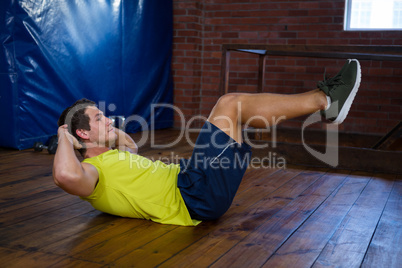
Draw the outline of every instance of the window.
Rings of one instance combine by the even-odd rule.
[[[345,30],[402,30],[402,0],[346,0],[345,13]]]
[[[396,28],[402,28],[402,1],[395,1],[394,4],[393,21],[393,26]]]

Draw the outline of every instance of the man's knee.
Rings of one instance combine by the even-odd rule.
[[[226,110],[230,110],[232,109],[237,110],[239,104],[241,94],[239,93],[227,93],[219,98],[216,105],[217,109],[222,108]]]
[[[209,116],[208,121],[213,124],[217,127],[225,132],[235,140],[240,142],[241,138],[238,134],[238,130],[239,110],[241,107],[239,104],[240,98],[240,94],[231,93],[223,96],[219,99]]]

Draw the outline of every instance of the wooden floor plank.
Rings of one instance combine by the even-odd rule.
[[[89,212],[73,217],[70,219],[51,226],[31,233],[19,238],[15,239],[9,243],[9,246],[13,248],[23,248],[32,249],[48,253],[56,253],[56,251],[46,251],[43,249],[52,244],[81,232],[85,230],[90,229],[96,228],[96,226],[101,225],[110,221],[110,216],[101,212],[94,210],[89,211]],[[63,254],[67,253],[65,251],[61,253],[57,252],[58,253]]]
[[[262,200],[269,197],[269,195],[275,192],[280,188],[293,179],[297,176],[303,173],[304,170],[298,169],[284,169],[276,170],[276,172],[272,172],[272,170],[260,168],[258,174],[260,178],[254,178],[248,183],[243,183],[248,186],[240,188],[244,191],[239,191],[233,201],[232,207],[221,217],[220,221],[225,221],[234,222],[234,217],[241,218],[236,215],[243,213],[247,213],[249,210],[254,212],[255,206],[261,207],[257,204]],[[292,183],[288,184],[292,186]]]
[[[265,178],[274,174],[277,172],[281,172],[277,169],[266,169],[261,168],[257,169],[248,169],[244,177],[243,178],[241,183],[239,187],[235,199],[237,195],[248,189],[253,186],[260,181],[265,179]]]
[[[45,254],[40,252],[28,252],[24,251],[5,248],[0,247],[0,266],[9,268],[32,267],[50,267],[62,261],[65,257],[58,255],[49,254]]]
[[[0,213],[6,213],[12,210],[16,210],[29,206],[33,205],[39,202],[43,202],[56,198],[67,195],[64,191],[59,188],[55,187],[53,187],[48,190],[32,193],[28,195],[22,196],[18,198],[14,198],[6,199],[5,201],[1,202],[0,203]]]
[[[90,262],[82,260],[78,260],[71,258],[64,258],[64,259],[56,263],[51,266],[53,268],[99,268],[104,267],[103,265],[92,262]]]
[[[267,259],[296,231],[299,227],[328,197],[345,179],[347,175],[343,174],[338,175],[330,173],[320,177],[308,189],[304,191],[296,198],[273,217],[268,220],[229,251],[213,264],[212,267],[258,267],[264,264]],[[248,256],[244,259],[242,256]]]
[[[355,176],[351,175],[345,181],[314,213],[268,260],[263,267],[310,267],[325,246],[328,240],[332,237],[333,233],[342,221],[360,195],[363,190],[369,182],[370,177]]]
[[[210,232],[210,228],[178,227],[150,242],[140,247],[134,248],[122,257],[113,261],[113,265],[116,267],[127,267],[131,266],[140,267],[155,267],[165,260],[169,258],[182,250],[192,244],[197,243],[198,240]]]
[[[0,170],[0,187],[2,187],[13,184],[17,184],[24,181],[29,181],[35,178],[35,177],[40,178],[39,175],[50,174],[49,166],[53,163],[50,160],[46,166],[38,164],[34,165],[32,164],[22,165],[24,166],[19,165],[11,166],[5,163],[2,163],[2,170]],[[42,161],[44,160],[39,160]]]
[[[78,198],[65,194],[62,195],[48,200],[43,201],[35,200],[30,204],[26,206],[13,209],[6,212],[0,213],[0,226],[3,227],[15,224],[20,222],[25,221],[38,216],[52,211],[57,210],[64,206],[68,206],[81,202]]]
[[[40,192],[46,191],[54,188],[55,186],[53,182],[52,176],[43,174],[41,175],[37,175],[37,178],[33,177],[31,181],[27,180],[18,184],[8,185],[0,189],[0,205],[2,206],[6,205],[4,203],[14,199],[17,199],[22,196],[26,196]]]
[[[383,210],[391,191],[394,180],[389,178],[385,179],[379,178],[373,178],[371,180],[338,228],[317,259],[313,267],[320,267],[335,266],[340,263],[347,263],[349,267],[359,267],[361,264]],[[393,174],[391,177],[395,177]]]
[[[17,250],[5,248],[0,247],[0,267],[14,268],[29,267],[48,267],[79,268],[83,268],[94,267],[92,268],[102,267],[101,265],[81,260],[78,260],[71,258],[59,255],[42,253],[43,252],[37,252]]]
[[[82,259],[95,262],[102,264],[108,264],[113,262],[117,259],[150,242],[164,235],[175,228],[181,228],[173,225],[156,224],[149,221],[143,221],[143,224],[139,225],[135,228],[106,240],[88,249],[73,255],[74,258]]]
[[[124,233],[136,228],[141,225],[148,224],[149,221],[117,217],[103,213],[102,213],[93,218],[88,222],[83,222],[88,226],[76,227],[67,227],[71,225],[72,221],[65,222],[64,228],[68,228],[69,232],[57,239],[42,239],[42,243],[40,250],[44,252],[52,252],[58,254],[67,254],[71,256],[75,255],[83,251],[100,244],[107,240],[111,239]]]
[[[399,267],[402,263],[402,189],[402,176],[399,176],[399,180],[396,181],[393,189],[386,205],[384,211],[363,262],[362,267]]]
[[[0,228],[0,233],[2,234],[0,238],[0,245],[4,245],[13,244],[17,243],[18,239],[23,242],[26,240],[29,235],[40,230],[43,230],[51,226],[59,224],[62,222],[94,210],[87,202],[82,201],[82,202],[77,203],[70,206],[63,207],[58,210],[52,211],[30,219],[21,223],[5,227]]]
[[[0,247],[0,262],[3,267],[6,267],[11,265],[15,260],[20,258],[28,252],[22,251],[12,250],[12,249]]]

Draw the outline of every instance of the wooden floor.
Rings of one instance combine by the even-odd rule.
[[[143,220],[119,218],[96,211],[87,203],[74,196],[67,195],[52,183],[52,165],[53,157],[45,152],[35,153],[31,150],[19,151],[0,148],[0,267],[202,267],[325,267],[329,266],[346,267],[402,267],[402,179],[401,175],[367,173],[288,166],[284,169],[252,168],[248,170],[230,210],[219,221],[205,222],[196,227],[183,227],[159,224]],[[174,147],[163,151],[144,145],[140,150],[145,156],[153,158],[168,158],[173,151],[183,157],[189,157],[192,149],[187,143],[181,143]],[[166,142],[173,138],[175,131],[159,131],[156,140]]]

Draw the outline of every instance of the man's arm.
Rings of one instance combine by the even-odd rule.
[[[95,167],[89,164],[80,162],[76,156],[74,148],[80,148],[80,143],[67,131],[67,125],[64,125],[58,128],[58,146],[54,160],[53,169],[53,177],[56,184],[65,191],[71,194],[81,196],[89,196],[93,191],[96,185],[99,176]]]
[[[116,148],[123,151],[128,151],[134,154],[137,154],[138,150],[138,148],[135,142],[134,141],[128,134],[121,130],[117,128],[115,128],[115,132],[117,135],[117,139],[115,143],[115,148]]]

